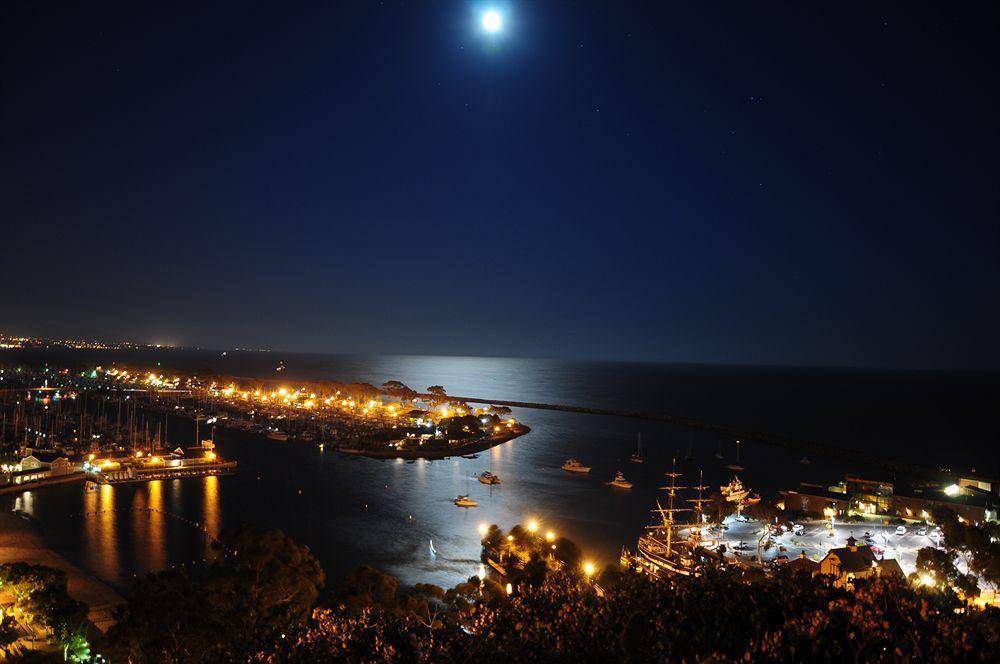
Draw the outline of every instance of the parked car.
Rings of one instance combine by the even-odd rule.
[[[776,556],[773,561],[775,565],[784,565],[788,563],[789,559],[788,555],[782,554]]]
[[[885,549],[883,547],[873,543],[870,547],[875,555],[881,555],[885,553]]]
[[[804,526],[801,524],[793,524],[792,528],[792,532],[796,535],[802,535],[804,531]]]
[[[923,537],[927,535],[927,529],[924,527],[920,527],[916,532],[917,537],[918,536]]]
[[[906,526],[900,525],[896,527],[896,535],[905,535],[907,532]]]

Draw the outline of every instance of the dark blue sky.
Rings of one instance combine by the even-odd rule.
[[[72,3],[5,3],[0,14],[0,214],[4,240],[0,330],[296,350],[526,355],[649,360],[926,367],[1000,367],[1000,249],[997,14],[988,4],[771,6],[754,3],[501,2],[505,31],[491,39],[478,28],[484,2],[385,2],[343,3]]]

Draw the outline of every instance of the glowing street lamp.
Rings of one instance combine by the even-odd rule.
[[[555,535],[551,530],[546,532],[545,537],[547,541],[551,542],[555,539]]]
[[[488,531],[488,527],[486,523],[484,522],[485,523],[480,523],[478,526],[478,533],[479,533],[481,537],[485,537]]]
[[[527,527],[530,533],[536,533],[539,527],[538,521],[533,519],[529,521]]]
[[[588,578],[592,576],[595,571],[595,567],[593,563],[588,561],[583,564],[583,570],[585,574]]]

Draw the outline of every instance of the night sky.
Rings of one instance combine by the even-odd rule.
[[[859,366],[1000,368],[1000,145],[997,65],[1000,21],[990,4],[834,3],[501,2],[149,3],[43,3],[6,1],[0,11],[0,221],[3,237],[0,331],[285,350],[550,356],[603,359]],[[482,11],[501,10],[505,25],[495,36],[481,29]]]

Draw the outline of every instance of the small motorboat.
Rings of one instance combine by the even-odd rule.
[[[289,437],[288,434],[279,430],[272,430],[267,433],[267,438],[274,440],[283,441],[287,441]]]
[[[800,464],[804,465],[808,465],[811,463],[808,457],[804,456],[800,459]]]
[[[626,489],[631,489],[633,486],[633,484],[627,480],[621,471],[616,471],[615,475],[612,481],[605,483],[610,486]]]
[[[471,498],[467,495],[458,495],[454,500],[454,505],[461,507],[474,507],[478,505],[477,501]]]
[[[485,471],[480,474],[478,478],[479,482],[484,484],[491,485],[500,484],[501,482],[500,478],[496,475],[489,471]]]
[[[84,484],[84,488],[86,492],[94,491],[98,491],[99,487],[98,483],[91,480],[86,480]]]
[[[577,459],[570,458],[561,467],[561,469],[568,472],[581,473],[590,473],[591,467],[582,465]]]

